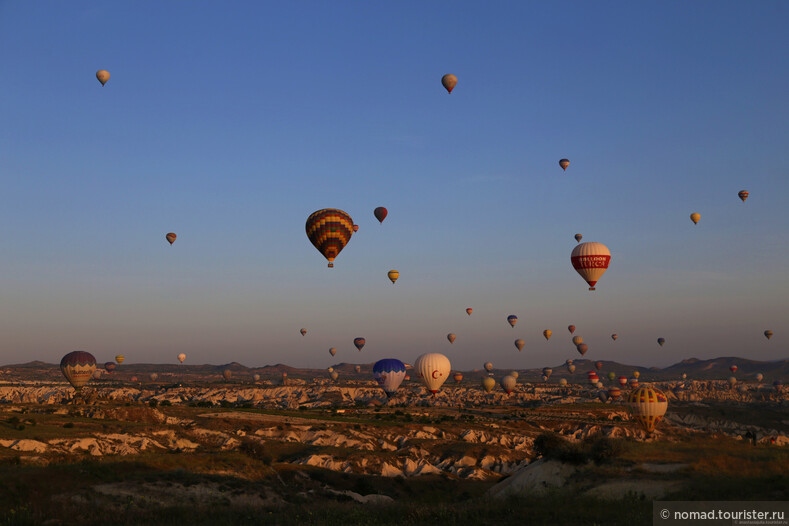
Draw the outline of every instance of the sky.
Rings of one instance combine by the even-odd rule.
[[[55,362],[71,350],[87,350],[103,362],[124,353],[127,363],[171,363],[183,351],[189,363],[277,364],[320,368],[341,362],[368,363],[390,356],[409,362],[424,352],[443,352],[455,368],[553,366],[578,356],[566,327],[573,323],[590,348],[585,357],[660,368],[687,358],[741,357],[768,361],[789,358],[789,263],[786,150],[789,143],[789,2],[740,2],[438,2],[207,2],[0,1],[0,363]],[[360,227],[331,268],[305,235],[305,218],[321,207],[345,209]],[[611,249],[612,263],[593,293],[569,263],[576,232]],[[448,95],[439,82],[446,72],[457,75],[458,86]],[[100,68],[112,74],[103,88],[94,75]],[[378,205],[390,211],[382,224],[372,214]],[[361,354],[352,345],[356,336],[368,340]],[[395,286],[386,277],[391,268],[401,273]],[[172,247],[164,239],[167,231],[179,235]],[[514,329],[505,320],[512,313],[520,318]],[[751,193],[745,204],[736,195],[744,188]],[[527,343],[520,353],[512,343],[519,337]],[[698,226],[689,221],[692,211],[702,214]],[[562,157],[572,162],[565,172],[557,164]]]

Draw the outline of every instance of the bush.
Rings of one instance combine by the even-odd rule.
[[[624,451],[625,445],[622,440],[607,438],[608,437],[591,438],[579,443],[569,441],[557,433],[548,432],[540,434],[535,440],[534,445],[535,451],[547,459],[554,459],[564,462],[578,464],[589,462],[601,463],[618,456]]]
[[[544,432],[537,436],[534,442],[534,449],[537,454],[542,456],[549,457],[554,450],[562,444],[567,442],[566,440],[555,432]]]
[[[595,463],[601,463],[619,456],[625,451],[625,442],[620,439],[615,439],[604,437],[593,441],[590,446],[590,454]]]
[[[159,404],[162,406],[172,406],[172,404],[170,400],[164,400]]]
[[[74,427],[74,423],[72,422],[68,422],[64,424],[63,423],[63,427],[69,429]]]
[[[17,425],[20,423],[20,419],[16,416],[13,416],[9,418],[5,421],[13,426]]]
[[[148,401],[148,405],[153,408],[157,407],[158,403],[158,401],[154,399]]]

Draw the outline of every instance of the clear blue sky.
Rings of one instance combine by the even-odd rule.
[[[501,367],[539,367],[578,357],[565,327],[573,322],[591,348],[585,357],[661,367],[687,357],[743,356],[764,361],[789,357],[789,276],[787,147],[789,143],[789,2],[120,2],[0,1],[0,364],[38,359],[53,362],[70,350],[85,349],[104,361],[121,352],[129,362],[171,362],[183,351],[189,363],[242,363],[326,367],[333,363],[397,357],[409,362],[425,351],[445,352],[456,368],[476,368],[486,359]],[[343,208],[361,228],[330,269],[303,232],[307,215],[323,207]],[[568,261],[576,232],[610,247],[613,262],[593,294]],[[439,84],[442,74],[455,73],[460,81],[451,96]],[[371,213],[376,206],[387,206],[390,216],[380,226]],[[94,77],[99,68],[113,75],[104,89]],[[357,335],[368,339],[362,354],[351,345]],[[394,287],[385,276],[391,268],[402,274]],[[172,248],[163,237],[171,230],[179,235]],[[505,321],[510,313],[521,318],[514,330]],[[751,191],[747,204],[736,198],[740,189]],[[572,161],[565,173],[557,165],[562,156]],[[545,327],[555,331],[550,343],[540,336]],[[527,342],[520,354],[512,343],[517,337]],[[688,218],[692,211],[703,216],[697,227]],[[769,343],[761,334],[768,327],[776,333]]]

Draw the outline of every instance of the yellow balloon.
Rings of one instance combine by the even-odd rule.
[[[391,281],[394,284],[397,280],[399,277],[399,272],[396,270],[390,270],[388,273],[388,277]]]
[[[543,334],[546,340],[548,340],[551,338],[552,332],[551,330],[547,329],[543,331]]]
[[[692,213],[690,216],[690,218],[693,222],[694,224],[698,224],[698,221],[699,223],[701,217],[699,213]]]
[[[109,79],[110,77],[110,73],[106,70],[101,70],[97,71],[96,76],[100,83],[101,83],[103,87]]]
[[[118,364],[122,364],[125,359],[124,355],[117,355],[115,356],[115,360]]]

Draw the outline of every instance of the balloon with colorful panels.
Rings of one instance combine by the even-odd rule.
[[[353,342],[358,351],[361,351],[364,346],[365,346],[366,342],[365,338],[361,337],[356,337]]]
[[[773,335],[774,334],[773,331],[769,330],[765,330],[764,332],[764,336],[769,340]]]
[[[738,197],[742,200],[740,201],[745,202],[749,195],[749,192],[745,190],[742,190],[738,192]]]
[[[665,343],[666,342],[665,338],[661,338],[663,337],[657,339],[657,343],[662,347]]]
[[[486,362],[484,365],[484,369],[489,372],[492,371],[493,367],[493,364],[490,362]]]
[[[301,328],[300,331],[301,335],[304,336],[306,335],[307,331],[307,329],[305,328]]]
[[[454,379],[456,383],[460,383],[462,381],[463,377],[462,373],[458,372],[456,372],[455,374],[454,372],[453,379]]]
[[[729,368],[732,373],[736,373],[738,369],[738,366],[734,365],[731,365]]]
[[[580,243],[583,237],[583,235],[579,233],[576,233],[574,237],[576,241],[576,242]]]
[[[590,292],[596,290],[596,284],[609,267],[611,256],[609,249],[601,243],[593,242],[579,243],[573,250],[571,254],[571,263],[576,272],[588,283]]]
[[[166,239],[169,243],[171,245],[174,243],[177,237],[178,236],[174,233],[171,232],[166,234]]]
[[[612,401],[616,401],[617,399],[621,397],[621,392],[620,388],[612,387],[608,389],[608,396]]]
[[[346,212],[336,209],[321,209],[311,214],[306,221],[305,229],[308,238],[313,245],[328,261],[328,267],[333,268],[335,259],[347,244],[353,234],[353,220]]]
[[[596,361],[594,365],[595,365],[595,367],[598,371],[601,370],[602,366],[603,366],[603,362],[601,361]]]
[[[566,171],[567,167],[569,166],[570,162],[568,159],[564,158],[559,160],[559,164],[563,171]]]
[[[518,317],[515,315],[509,315],[507,318],[508,323],[514,328],[518,320]]]
[[[125,360],[125,356],[120,354],[115,356],[115,360],[119,365],[123,363]]]
[[[473,310],[472,308],[467,308],[465,309],[467,314],[468,315],[470,316],[472,314]]]
[[[546,340],[550,340],[550,339],[552,335],[552,331],[548,329],[547,329],[543,331],[543,335]]]
[[[60,367],[62,373],[76,391],[78,391],[91,379],[93,374],[96,369],[96,361],[93,355],[84,351],[74,351],[65,355],[61,360]]]
[[[373,375],[376,382],[384,391],[388,398],[393,396],[401,384],[406,375],[406,368],[404,363],[397,359],[390,358],[377,361],[373,366]]]
[[[618,338],[618,334],[612,334],[611,337],[613,341],[616,341]]]
[[[387,275],[390,280],[393,284],[395,284],[399,277],[399,272],[396,270],[390,270]]]
[[[111,362],[107,361],[109,362],[105,362],[104,367],[107,372],[108,373],[112,373],[116,368],[117,367],[115,362]]]
[[[637,378],[637,380],[640,376],[640,372],[636,370],[636,371],[633,372],[633,377]]]

